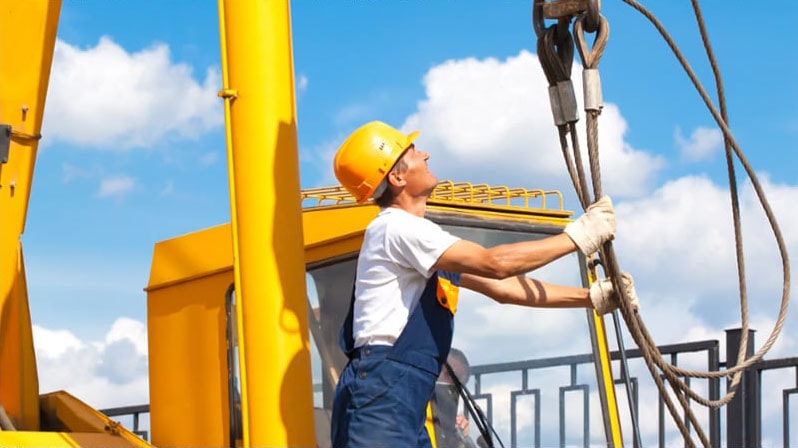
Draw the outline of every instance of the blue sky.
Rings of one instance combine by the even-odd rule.
[[[216,1],[66,1],[63,7],[24,242],[42,388],[67,388],[100,407],[146,402],[145,288],[154,243],[229,220],[221,102],[215,95],[221,84]],[[295,67],[302,187],[334,184],[330,160],[341,138],[362,123],[377,118],[407,129],[422,129],[419,143],[432,153],[431,165],[441,179],[563,190],[567,208],[576,209],[547,104],[546,84],[535,55],[535,36],[531,26],[531,1],[427,1],[292,1]],[[623,266],[636,277],[645,319],[659,343],[720,336],[723,329],[739,323],[726,173],[721,138],[711,117],[664,42],[644,18],[620,1],[603,1],[603,13],[610,22],[610,39],[600,65],[604,102],[600,132],[605,190],[614,197],[619,218],[617,245]],[[798,247],[798,215],[791,206],[798,195],[796,138],[798,134],[798,114],[794,109],[798,68],[788,30],[798,10],[796,3],[784,1],[761,8],[742,2],[706,2],[702,9],[723,75],[732,130],[767,189],[792,255]],[[754,326],[763,342],[778,311],[780,266],[772,239],[742,174],[739,170]],[[650,6],[671,32],[712,96],[715,90],[688,1]],[[98,368],[70,379],[59,359],[78,352]],[[796,341],[783,334],[774,353],[795,357]],[[478,339],[463,333],[459,341],[477,353]],[[582,66],[574,63],[573,73],[577,86]],[[683,322],[687,330],[674,330],[673,321]],[[784,334],[795,328],[794,318],[788,320]],[[116,392],[100,394],[98,384]],[[475,361],[492,362],[489,354]]]

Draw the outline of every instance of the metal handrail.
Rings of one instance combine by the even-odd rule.
[[[468,182],[456,182],[447,180],[439,182],[430,197],[430,201],[480,205],[487,205],[495,207],[502,207],[564,211],[564,204],[562,192],[555,190],[528,189],[519,187],[511,188],[506,186],[481,184],[475,184]],[[352,204],[356,202],[353,196],[342,186],[330,186],[304,189],[299,193],[304,207],[308,208],[348,204]]]

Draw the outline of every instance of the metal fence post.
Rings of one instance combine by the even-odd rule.
[[[728,404],[726,408],[726,425],[727,444],[728,448],[747,447],[755,448],[761,446],[760,428],[759,384],[758,372],[752,370],[744,372],[735,396]],[[737,363],[738,352],[742,341],[742,328],[726,330],[726,368],[734,367]],[[749,328],[747,342],[745,350],[747,356],[751,356],[754,352],[754,336],[755,330]]]

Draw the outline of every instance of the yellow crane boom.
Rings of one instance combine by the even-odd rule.
[[[35,430],[39,425],[38,382],[37,378],[23,257],[20,238],[24,230],[39,139],[60,10],[60,0],[25,2],[2,0],[0,4],[0,150],[0,370],[0,401],[13,424]]]

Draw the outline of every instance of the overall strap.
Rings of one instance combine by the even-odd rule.
[[[394,348],[389,358],[412,365],[429,372],[437,378],[443,363],[447,357],[451,346],[454,328],[453,312],[443,304],[450,302],[442,295],[452,288],[439,288],[439,272],[436,272],[429,280],[415,309],[411,312],[404,330],[394,344]],[[459,285],[459,274],[446,282]]]

